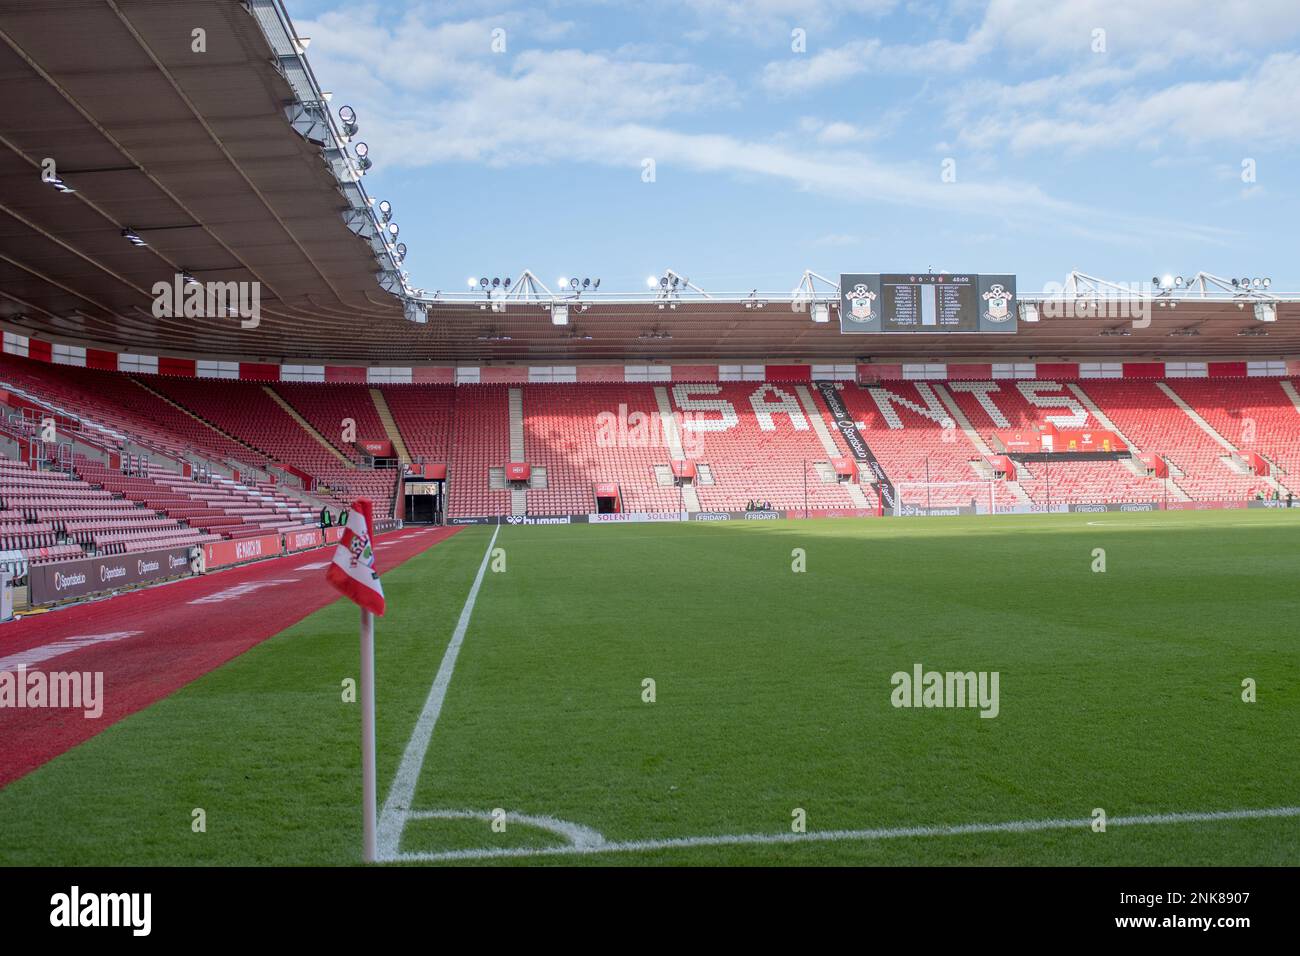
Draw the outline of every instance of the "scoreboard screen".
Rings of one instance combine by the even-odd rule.
[[[950,274],[919,273],[915,274],[841,274],[840,322],[843,333],[1015,333],[1017,324],[1016,279],[1015,275]]]

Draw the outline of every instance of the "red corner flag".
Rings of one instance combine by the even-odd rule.
[[[372,502],[367,499],[359,499],[352,504],[345,529],[327,572],[327,579],[330,584],[362,608],[381,617],[385,612],[385,600],[372,549],[373,529]]]

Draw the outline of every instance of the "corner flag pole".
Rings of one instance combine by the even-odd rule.
[[[326,581],[361,608],[360,637],[362,724],[361,730],[363,809],[363,858],[366,863],[377,863],[377,809],[374,656],[374,615],[384,615],[386,606],[372,544],[374,534],[373,503],[363,498],[353,502],[332,560],[326,572]]]
[[[361,688],[362,722],[361,738],[363,787],[363,821],[364,861],[369,864],[377,861],[377,838],[376,834],[377,814],[374,664],[374,616],[369,610],[361,609]]]

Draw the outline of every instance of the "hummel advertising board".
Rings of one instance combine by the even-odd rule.
[[[1016,276],[1005,274],[870,274],[855,273],[840,275],[840,320],[842,333],[1015,333],[1017,328]]]

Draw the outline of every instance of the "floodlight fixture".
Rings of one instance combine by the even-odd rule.
[[[354,147],[354,151],[356,155],[359,168],[364,172],[373,166],[372,161],[368,158],[369,148],[365,142],[359,142]]]
[[[346,105],[339,109],[338,116],[342,125],[342,131],[345,137],[349,139],[358,132],[359,128],[355,111],[350,106]]]
[[[390,221],[392,217],[392,207],[390,201],[384,200],[377,205],[383,222],[386,223]]]

